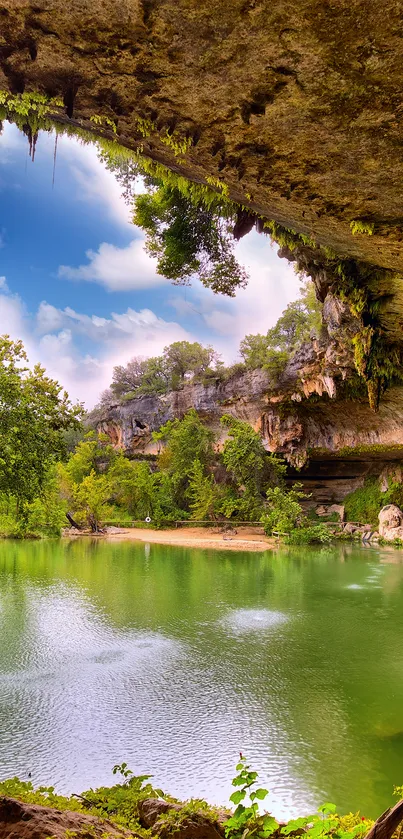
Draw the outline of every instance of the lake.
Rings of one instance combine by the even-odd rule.
[[[239,750],[247,755],[270,790],[270,807],[278,818],[308,812],[325,801],[335,801],[340,811],[358,810],[377,817],[393,800],[393,785],[403,783],[403,552],[341,545],[330,549],[292,548],[261,554],[212,551],[128,542],[50,540],[41,542],[0,541],[0,777],[32,775],[33,784],[52,784],[61,792],[79,791],[113,781],[112,766],[125,760],[136,774],[152,773],[156,785],[179,797],[205,797],[213,803],[226,803]]]

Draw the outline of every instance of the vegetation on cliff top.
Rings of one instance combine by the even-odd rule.
[[[134,357],[127,364],[114,367],[111,387],[102,393],[100,403],[90,415],[89,420],[95,425],[103,410],[118,402],[124,402],[137,396],[148,395],[159,395],[182,388],[186,381],[200,382],[204,384],[227,381],[236,373],[259,369],[267,370],[271,386],[275,387],[287,364],[299,348],[313,336],[319,336],[321,329],[321,304],[317,301],[312,283],[307,281],[302,284],[299,299],[288,305],[274,327],[270,328],[266,334],[247,335],[241,342],[239,351],[242,361],[226,368],[215,349],[210,346],[204,347],[198,342],[177,341],[166,347],[161,356],[146,358]]]

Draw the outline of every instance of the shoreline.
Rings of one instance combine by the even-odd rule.
[[[228,550],[258,552],[272,550],[277,547],[276,541],[265,536],[263,532],[256,532],[256,528],[244,526],[237,528],[237,533],[228,533],[220,534],[211,528],[190,527],[164,530],[159,530],[144,528],[116,528],[110,529],[105,533],[95,534],[69,530],[63,534],[62,538],[76,538],[88,537],[110,541],[139,541],[144,543],[163,544],[174,546],[212,549],[217,550]]]

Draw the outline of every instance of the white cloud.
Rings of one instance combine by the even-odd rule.
[[[57,161],[60,159],[68,165],[71,177],[71,187],[75,193],[74,197],[77,201],[86,202],[99,212],[100,206],[106,209],[108,215],[111,220],[121,226],[127,227],[130,222],[130,208],[123,199],[121,189],[115,177],[99,159],[96,145],[85,145],[77,139],[66,136],[58,136]],[[53,133],[46,140],[49,146],[49,151],[53,151],[54,137]],[[41,145],[46,139],[41,134]],[[57,179],[57,162],[56,164],[56,181]]]
[[[113,313],[107,318],[82,314],[68,307],[62,310],[42,301],[35,316],[28,313],[20,297],[6,292],[3,286],[0,290],[0,334],[8,334],[14,339],[22,339],[31,364],[39,362],[45,367],[49,375],[57,380],[69,392],[71,399],[83,401],[89,409],[98,401],[100,393],[110,384],[114,365],[126,363],[133,355],[148,356],[160,354],[165,346],[177,340],[195,340],[179,323],[166,321],[147,308],[138,312],[130,308],[124,313]],[[81,350],[83,340],[92,344],[91,353]]]
[[[193,331],[199,331],[207,327],[213,334],[207,338],[220,352],[227,364],[239,359],[238,350],[240,341],[247,334],[266,333],[269,327],[275,324],[287,304],[298,297],[300,282],[292,267],[286,260],[277,258],[277,247],[272,246],[269,237],[261,234],[252,233],[241,241],[236,247],[237,259],[248,268],[250,279],[247,287],[238,291],[235,298],[227,298],[221,295],[215,295],[198,281],[194,281],[192,289],[184,289],[182,298],[177,291],[175,298],[169,301],[179,317],[192,318]]]
[[[89,262],[76,268],[62,265],[59,268],[59,277],[77,281],[81,280],[98,283],[103,286],[109,291],[121,291],[136,290],[168,284],[167,280],[156,273],[156,260],[152,258],[145,252],[142,239],[134,239],[127,247],[123,248],[104,242],[99,247],[97,253],[89,249],[86,253]]]
[[[0,290],[6,292],[8,292],[9,291],[5,276],[0,276]]]

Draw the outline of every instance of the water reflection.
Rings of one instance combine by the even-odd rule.
[[[40,543],[0,542],[0,759],[2,776],[31,773],[35,783],[52,783],[62,790],[77,790],[111,781],[110,767],[125,760],[137,772],[152,772],[158,784],[181,796],[203,795],[216,802],[227,800],[234,763],[239,749],[250,755],[271,790],[272,809],[279,817],[310,809],[324,800],[333,800],[346,809],[361,809],[374,816],[390,803],[393,783],[400,783],[403,752],[403,567],[399,553],[388,552],[389,563],[380,565],[384,552],[345,546],[327,551],[287,550],[262,555],[202,551],[147,544],[57,541]]]

